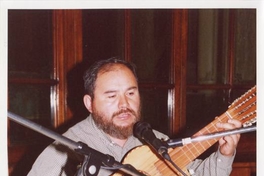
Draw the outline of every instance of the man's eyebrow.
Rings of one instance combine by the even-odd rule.
[[[104,92],[104,94],[108,94],[118,92],[115,90],[108,90]]]
[[[108,90],[103,93],[106,94],[114,93],[118,92],[118,90]],[[130,87],[126,90],[128,91],[131,90],[135,90],[139,88],[136,86],[132,86],[134,87]]]
[[[134,86],[127,89],[128,90],[134,90],[139,88],[136,86]]]

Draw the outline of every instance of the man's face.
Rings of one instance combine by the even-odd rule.
[[[138,89],[138,85],[136,79],[131,71],[126,67],[122,65],[118,64],[113,66],[109,71],[105,72],[99,72],[97,78],[95,86],[94,97],[92,101],[91,108],[93,117],[97,125],[101,128],[108,134],[113,137],[120,139],[125,139],[133,133],[133,127],[134,123],[140,119],[140,98]]]

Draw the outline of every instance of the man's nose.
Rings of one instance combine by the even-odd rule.
[[[121,95],[123,96],[120,96],[119,101],[119,107],[120,109],[127,108],[129,104],[128,99],[125,95]]]

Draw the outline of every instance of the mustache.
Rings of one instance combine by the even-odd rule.
[[[113,118],[123,113],[130,113],[135,116],[137,116],[136,112],[129,108],[125,109],[122,109],[114,113],[113,112],[112,118]]]

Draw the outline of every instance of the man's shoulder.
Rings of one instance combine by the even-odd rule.
[[[86,128],[90,126],[91,126],[91,116],[89,116],[84,119],[80,121],[68,129],[81,129]]]
[[[88,117],[77,123],[71,127],[64,133],[63,134],[63,135],[72,139],[76,139],[80,140],[78,139],[83,135],[88,135],[93,132],[92,128],[93,128],[91,123],[90,116],[88,116]]]

